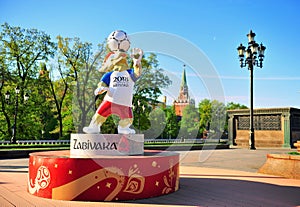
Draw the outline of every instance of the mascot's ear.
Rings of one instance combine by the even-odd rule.
[[[117,52],[110,52],[105,58],[103,62],[102,67],[98,70],[101,72],[108,72],[112,71],[115,65],[119,64],[123,64],[128,65],[127,60],[127,54],[125,52],[119,51],[115,51]]]
[[[103,61],[101,68],[100,67],[99,72],[110,72],[112,70],[112,66],[113,66],[111,61],[114,55],[113,56],[114,52],[111,52],[107,54]]]

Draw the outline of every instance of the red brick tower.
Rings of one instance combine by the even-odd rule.
[[[180,88],[179,94],[178,98],[174,101],[175,112],[178,117],[182,117],[183,111],[185,107],[189,105],[193,105],[195,104],[194,100],[190,98],[189,94],[188,89],[186,78],[185,65],[183,65],[184,69],[183,70],[182,78]]]

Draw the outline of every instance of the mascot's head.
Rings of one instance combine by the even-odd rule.
[[[113,68],[119,67],[119,68],[121,67],[125,69],[128,69],[127,55],[126,53],[119,50],[117,51],[108,53],[104,59],[102,66],[99,70],[101,72],[109,72],[113,70],[115,69]]]
[[[128,69],[127,56],[126,52],[129,50],[130,46],[130,42],[129,37],[125,31],[121,30],[115,30],[108,36],[107,41],[107,47],[110,51],[106,56],[103,61],[102,66],[99,70],[101,72],[109,72],[113,70],[123,70]]]

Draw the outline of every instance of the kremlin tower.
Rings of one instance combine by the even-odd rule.
[[[184,65],[181,83],[179,92],[179,96],[178,97],[174,102],[175,114],[176,112],[177,117],[182,117],[184,108],[189,105],[195,105],[195,101],[194,100],[190,98],[187,84],[186,77],[185,65]]]

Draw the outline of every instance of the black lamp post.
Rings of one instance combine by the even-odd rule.
[[[19,104],[18,101],[20,90],[19,86],[18,85],[15,89],[16,97],[15,105],[14,122],[12,136],[11,140],[11,144],[16,144],[16,140],[17,126],[17,120],[18,104]],[[10,97],[10,93],[7,91],[5,95],[5,98],[7,102],[9,101]],[[24,100],[27,101],[29,98],[29,96],[27,92],[24,96]]]
[[[262,68],[263,66],[262,61],[263,63],[264,57],[264,52],[266,48],[262,43],[260,45],[256,43],[254,39],[255,35],[252,31],[251,29],[249,34],[247,34],[248,40],[248,45],[247,49],[242,44],[237,48],[240,62],[240,67],[242,68],[248,66],[248,70],[250,70],[250,128],[250,140],[249,138],[250,149],[256,150],[255,149],[255,138],[254,134],[253,115],[253,72],[254,66],[256,66]],[[246,52],[246,57],[244,60],[244,55]]]

